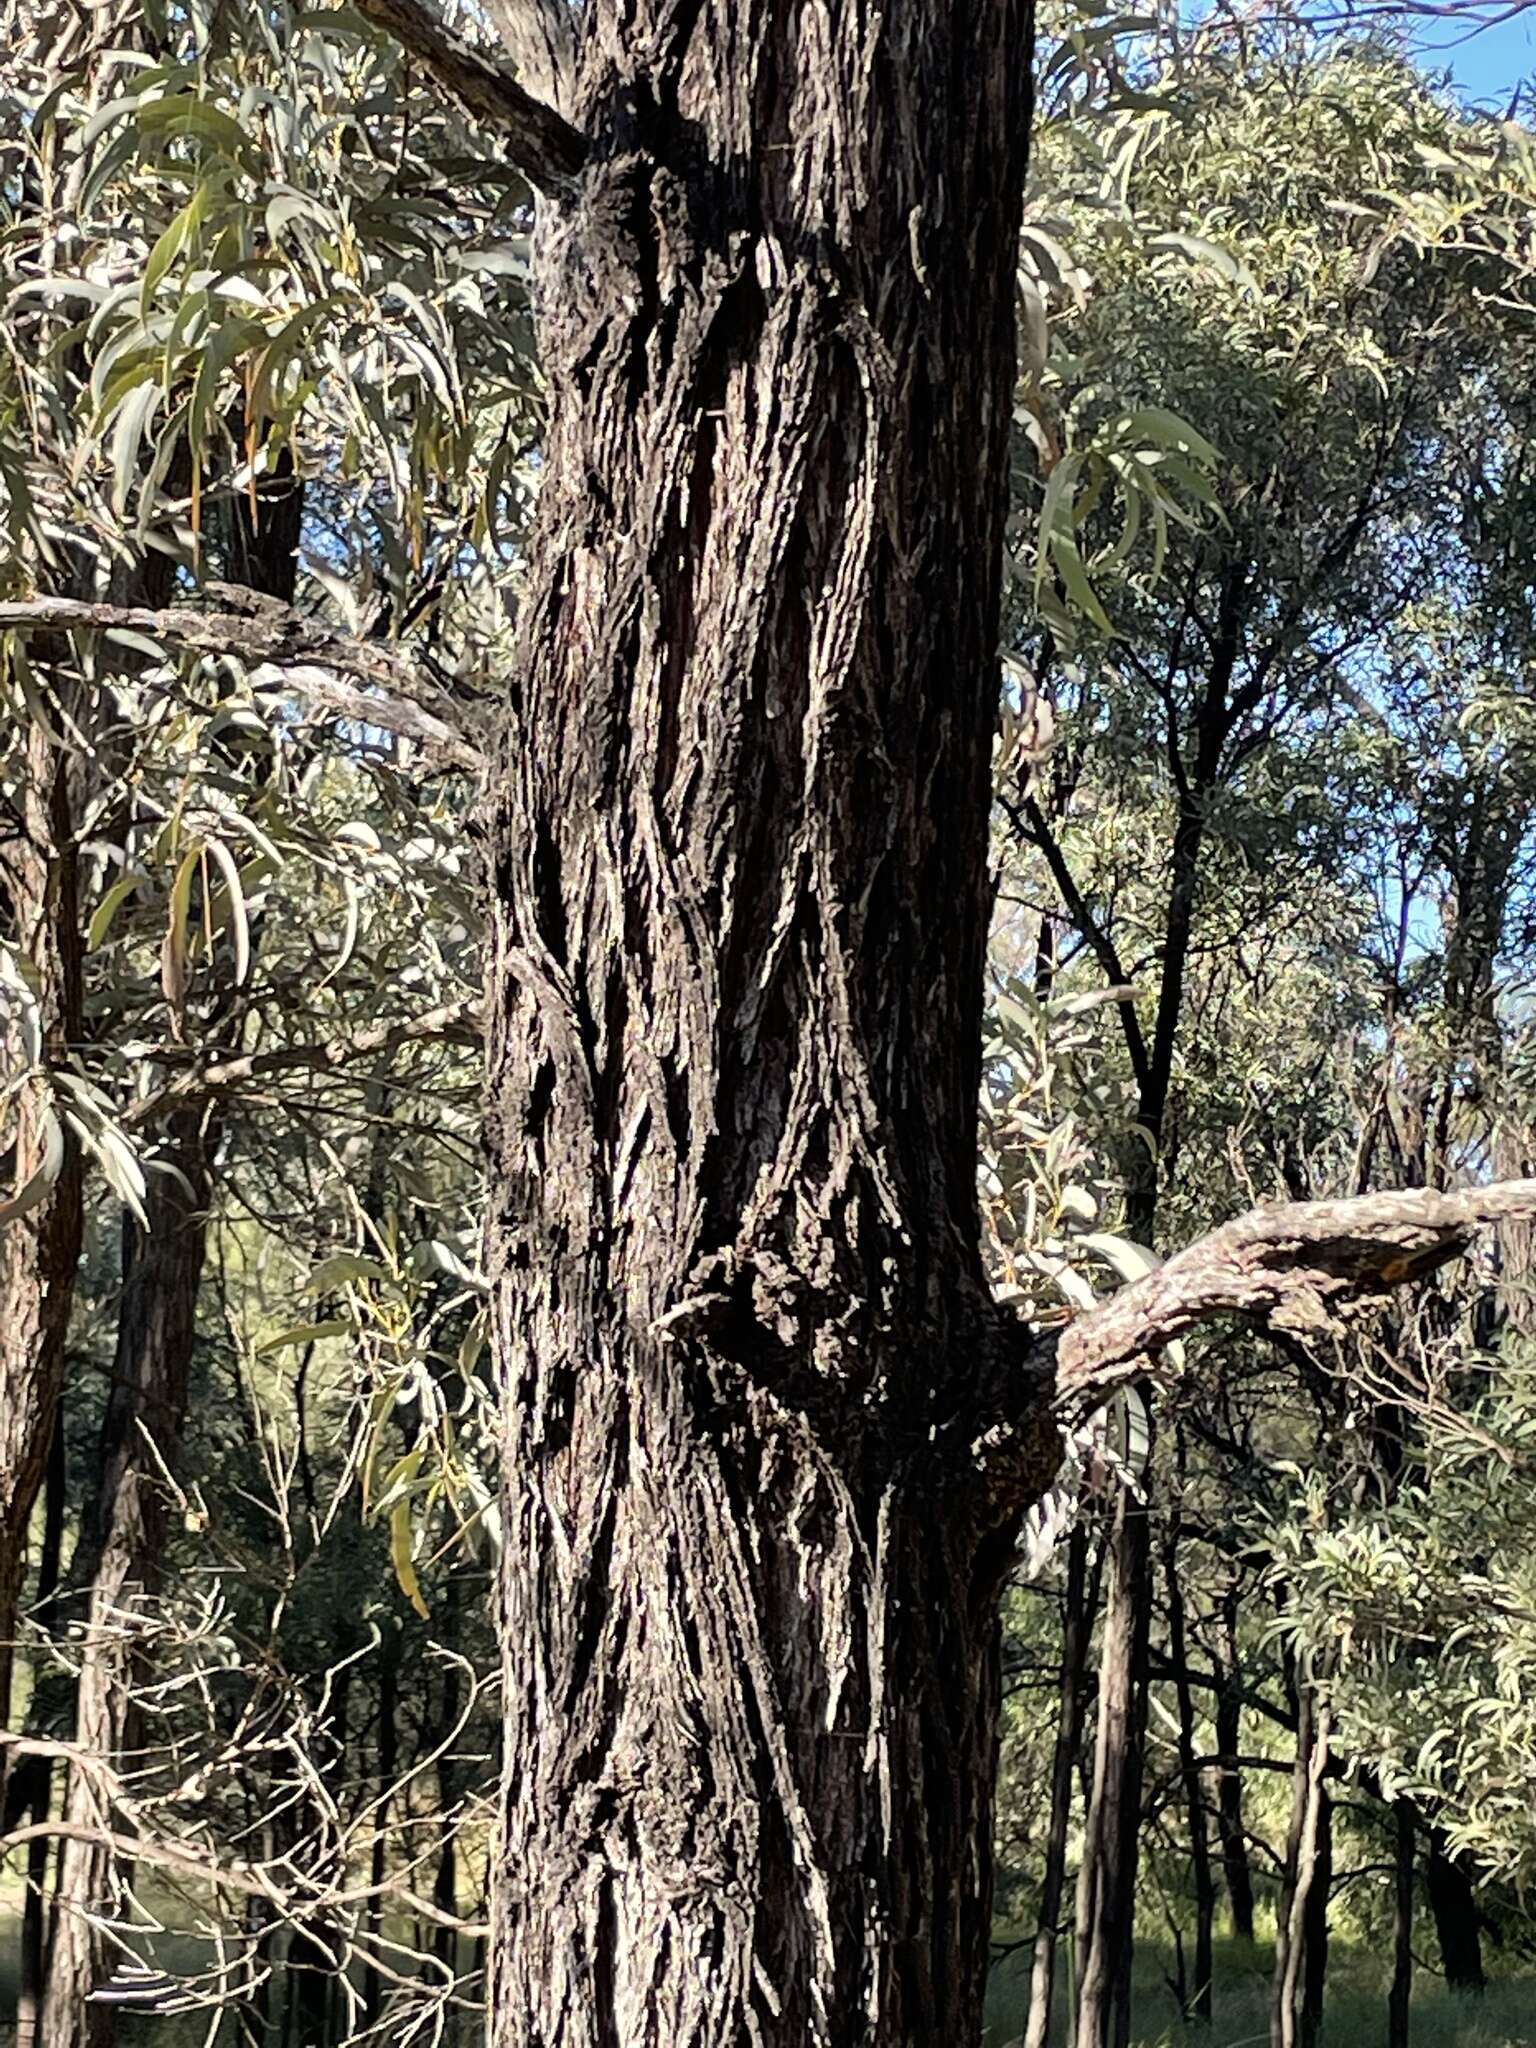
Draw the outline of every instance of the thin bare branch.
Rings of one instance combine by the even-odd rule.
[[[359,12],[389,32],[473,117],[497,132],[511,161],[538,189],[553,196],[571,185],[587,158],[589,141],[555,107],[532,95],[499,60],[447,28],[424,0],[355,0]]]
[[[141,1126],[165,1110],[292,1070],[339,1072],[375,1054],[430,1040],[478,1043],[478,1006],[467,1001],[441,1006],[411,1018],[393,1020],[312,1044],[279,1046],[206,1065],[193,1066],[125,1110],[121,1119],[125,1126]]]
[[[152,638],[170,647],[207,655],[231,655],[248,664],[278,666],[296,691],[349,720],[416,741],[448,765],[476,773],[483,764],[481,753],[444,714],[456,710],[453,700],[429,682],[398,648],[337,631],[277,601],[229,584],[207,586],[223,608],[209,611],[184,605],[165,609],[92,603],[53,597],[0,603],[0,630],[126,631]]]
[[[1147,1375],[1153,1355],[1192,1326],[1217,1316],[1232,1315],[1302,1336],[1332,1335],[1339,1328],[1339,1313],[1423,1277],[1465,1249],[1479,1228],[1506,1219],[1536,1215],[1536,1180],[1519,1180],[1449,1193],[1415,1190],[1258,1209],[1216,1230],[1074,1322],[1059,1339],[1055,1392],[1058,1406],[1073,1410],[1097,1405],[1119,1384]]]

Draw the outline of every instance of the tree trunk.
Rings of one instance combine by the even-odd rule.
[[[35,715],[20,740],[14,824],[0,834],[0,934],[28,966],[39,1045],[6,988],[0,990],[0,1079],[25,1072],[0,1124],[0,1156],[12,1148],[14,1188],[0,1188],[0,1200],[16,1202],[16,1211],[0,1220],[0,1727],[11,1726],[14,1652],[31,1515],[45,1476],[63,1373],[65,1346],[84,1228],[79,1150],[55,1104],[47,1070],[64,1065],[81,1037],[83,937],[80,924],[75,789],[80,763]],[[0,1804],[8,1754],[0,1750]],[[67,730],[72,711],[60,709],[60,730]]]
[[[1185,1613],[1179,1577],[1178,1551],[1179,1523],[1177,1513],[1171,1513],[1164,1559],[1169,1623],[1169,1653],[1176,1670],[1175,1685],[1178,1719],[1178,1745],[1189,1829],[1196,1921],[1193,1988],[1185,2008],[1185,2016],[1205,2025],[1212,2020],[1213,1939],[1216,1897],[1212,1869],[1204,1784],[1198,1763],[1193,1692],[1188,1680]]]
[[[435,1908],[448,1919],[456,1919],[459,1913],[457,1840],[459,1827],[460,1767],[454,1747],[444,1747],[436,1765],[437,1811],[443,1831],[432,1895]],[[443,1665],[440,1726],[442,1744],[447,1744],[460,1719],[463,1696],[462,1671],[458,1662],[449,1660]],[[442,1599],[441,1641],[450,1652],[458,1650],[459,1584],[452,1571],[445,1575]],[[449,1978],[457,1974],[459,1941],[457,1928],[440,1921],[434,1926],[433,1953]]]
[[[398,1773],[398,1683],[401,1651],[400,1628],[386,1619],[379,1654],[379,1696],[376,1753],[378,1790],[373,1820],[374,1834],[370,1873],[371,1897],[368,1910],[368,1960],[364,1975],[363,2002],[364,2028],[372,2028],[379,2019],[382,2002],[382,1978],[375,1960],[383,1924],[382,1892],[388,1875],[388,1826],[391,1807],[391,1795]]]
[[[505,1404],[503,1627],[507,1765],[495,1887],[490,2006],[494,2048],[928,2047],[977,2041],[988,1952],[1001,1589],[1017,1524],[968,1464],[1001,1369],[978,1243],[976,1130],[1002,530],[1014,371],[1013,284],[1031,61],[1026,0],[915,0],[898,10],[740,0],[593,0],[575,109],[591,133],[587,171],[540,236],[541,341],[553,408],[502,782],[490,815],[490,1261]],[[1022,1460],[1042,1485],[1057,1455],[1041,1426]]]
[[[1224,1596],[1222,1610],[1225,1645],[1224,1681],[1216,1699],[1215,1724],[1219,1762],[1218,1817],[1223,1869],[1234,1937],[1250,1944],[1254,1941],[1254,1892],[1242,1798],[1242,1779],[1238,1759],[1241,1752],[1240,1668],[1237,1639],[1238,1594],[1235,1585]]]
[[[1426,1887],[1447,1987],[1460,1994],[1480,1994],[1487,1988],[1482,1958],[1481,1923],[1474,1886],[1460,1866],[1449,1856],[1442,1831],[1431,1829],[1426,1869]]]
[[[1068,1536],[1064,1597],[1059,1719],[1053,1755],[1050,1818],[1031,1978],[1029,2010],[1023,2048],[1045,2048],[1049,2038],[1077,1764],[1081,1749],[1086,1693],[1086,1666],[1097,1600],[1097,1571],[1090,1587],[1088,1565],[1089,1533],[1080,1521]]]
[[[175,1111],[156,1134],[162,1170],[149,1175],[144,1227],[126,1214],[123,1221],[123,1275],[111,1388],[103,1424],[96,1491],[72,1563],[71,1582],[85,1594],[86,1620],[76,1692],[75,1745],[114,1766],[138,1745],[131,1691],[142,1664],[122,1617],[136,1609],[148,1625],[166,1538],[162,1469],[173,1472],[181,1446],[220,1130],[205,1107]],[[85,1839],[61,1841],[56,1901],[39,2031],[40,2048],[108,2048],[115,2035],[116,2008],[88,2002],[103,1973],[103,1945],[86,1914],[115,1895],[122,1879],[106,1849]],[[295,592],[302,493],[287,461],[264,487],[256,511],[242,493],[222,506],[228,553],[255,587],[290,602]],[[98,1776],[74,1769],[68,1779],[66,1818],[87,1828],[115,1824]],[[170,567],[157,555],[132,571],[135,590],[157,603],[166,596]],[[224,1002],[216,998],[205,1022],[215,1032]]]
[[[1415,1878],[1415,1815],[1411,1803],[1400,1798],[1395,1804],[1395,1920],[1394,1971],[1389,1997],[1387,2048],[1408,2048],[1410,2033],[1410,2007],[1413,1972],[1412,1944]]]
[[[16,2048],[35,2048],[45,1966],[48,1911],[48,1876],[52,1844],[44,1837],[28,1844],[25,1892],[21,1933],[16,2018]],[[44,1527],[39,1562],[35,1609],[44,1628],[53,1622],[52,1604],[59,1589],[68,1481],[63,1401],[56,1406],[46,1479]],[[13,1825],[39,1826],[50,1817],[54,1775],[51,1758],[29,1757],[8,1784],[0,1833],[9,1832]]]
[[[1130,2000],[1145,1733],[1150,1531],[1147,1507],[1122,1487],[1110,1537],[1110,1579],[1098,1674],[1099,1706],[1094,1774],[1085,1832],[1077,1902],[1078,1999],[1074,2036],[1075,2048],[1126,2048],[1130,2030]]]
[[[1330,1952],[1330,1911],[1333,1871],[1333,1797],[1325,1779],[1320,1789],[1312,1876],[1306,1892],[1303,1920],[1303,1959],[1300,2028],[1301,2048],[1316,2048],[1322,2033],[1326,1978]]]
[[[1303,2048],[1309,2038],[1310,1996],[1322,1987],[1315,1960],[1306,1968],[1308,1948],[1317,1950],[1319,1932],[1326,1941],[1328,1888],[1331,1874],[1331,1834],[1324,1777],[1328,1766],[1330,1715],[1328,1701],[1303,1674],[1296,1673],[1291,1686],[1297,1714],[1297,1742],[1284,1886],[1278,1915],[1271,2031],[1271,2048]],[[1322,1900],[1321,1921],[1315,1907]]]
[[[86,1590],[87,1609],[76,1690],[75,1745],[116,1768],[139,1745],[132,1690],[144,1673],[134,1628],[150,1629],[166,1514],[160,1459],[173,1466],[179,1444],[205,1244],[211,1141],[198,1108],[177,1112],[167,1133],[169,1150],[187,1181],[163,1172],[150,1176],[145,1201],[148,1229],[124,1217],[124,1277],[109,1398],[103,1422],[97,1491],[81,1532],[71,1577]],[[87,1912],[117,1903],[122,1879],[108,1850],[97,1842],[73,1837],[60,1842],[58,1891],[40,2032],[41,2048],[100,2048],[113,2037],[113,2008],[89,2001],[103,1974],[103,1950]],[[122,1825],[97,1772],[75,1769],[69,1775],[65,1817],[77,1828],[109,1830]]]

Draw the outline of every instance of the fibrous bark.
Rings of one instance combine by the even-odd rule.
[[[598,1],[589,11],[574,116],[593,140],[577,196],[544,222],[538,296],[553,414],[508,745],[491,816],[492,1267],[506,1400],[504,1626],[508,1753],[490,1997],[496,2046],[966,2043],[977,2038],[989,1931],[991,1792],[997,1724],[997,1594],[1010,1540],[979,1491],[945,1477],[992,1347],[974,1194],[991,742],[998,689],[999,570],[1014,361],[1012,295],[1028,97],[1029,9],[1021,0],[916,0],[904,7]]]

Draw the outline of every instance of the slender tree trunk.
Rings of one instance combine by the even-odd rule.
[[[36,1012],[25,1019],[13,991],[0,988],[0,1076],[25,1075],[9,1099],[0,1128],[0,1155],[12,1148],[14,1188],[0,1188],[0,1200],[15,1205],[0,1223],[0,1727],[11,1726],[13,1663],[30,1519],[45,1476],[63,1373],[65,1348],[84,1225],[79,1151],[55,1102],[47,1070],[63,1065],[81,1037],[83,939],[80,922],[75,789],[80,766],[63,736],[69,725],[74,694],[68,692],[54,711],[59,737],[34,716],[20,741],[14,820],[0,836],[0,933],[25,962]],[[8,1755],[0,1751],[0,1804]]]
[[[459,1821],[460,1771],[456,1756],[450,1747],[439,1756],[436,1768],[438,1813],[443,1831],[433,1890],[433,1902],[439,1913],[456,1919],[459,1913],[457,1840]],[[447,1662],[443,1668],[441,1703],[441,1741],[447,1743],[460,1718],[463,1698],[461,1669],[456,1662]],[[451,1651],[458,1648],[459,1588],[457,1579],[451,1571],[445,1578],[442,1605],[442,1641]],[[456,1975],[458,1962],[458,1931],[452,1926],[438,1923],[433,1930],[433,1952],[445,1971]]]
[[[1333,1799],[1326,1778],[1320,1789],[1312,1879],[1307,1889],[1303,1922],[1303,1959],[1300,2028],[1301,2048],[1316,2048],[1322,2034],[1327,1970],[1331,1951],[1330,1911],[1333,1871]]]
[[[1014,371],[1013,278],[1028,104],[1030,17],[1024,0],[913,0],[899,9],[741,0],[592,0],[575,111],[592,135],[584,176],[541,233],[541,336],[553,410],[503,775],[490,818],[490,1261],[505,1405],[503,1614],[507,1759],[496,1871],[490,2002],[494,2048],[933,2048],[977,2041],[989,1943],[1000,1592],[1017,1523],[967,1468],[997,1366],[974,1194],[991,741],[997,702],[1000,556]],[[1024,1459],[1036,1484],[1055,1460],[1043,1430]]]
[[[1303,2017],[1306,1989],[1321,1982],[1310,1978],[1305,1968],[1308,1946],[1316,1948],[1319,1931],[1326,1937],[1326,1898],[1331,1862],[1327,1793],[1324,1780],[1329,1754],[1330,1711],[1327,1699],[1304,1674],[1296,1673],[1292,1687],[1297,1716],[1297,1742],[1284,1888],[1278,1914],[1271,2038],[1272,2048],[1303,2048],[1309,2036]],[[1324,1911],[1319,1923],[1314,1903],[1320,1895]]]
[[[1068,1536],[1064,1595],[1059,1717],[1052,1767],[1050,1818],[1032,1968],[1029,2010],[1023,2048],[1045,2048],[1049,2038],[1077,1766],[1081,1749],[1086,1695],[1086,1668],[1097,1598],[1097,1571],[1089,1578],[1089,1532],[1080,1521]]]
[[[1126,2048],[1130,2027],[1130,1997],[1145,1735],[1150,1529],[1147,1507],[1122,1487],[1109,1540],[1110,1578],[1098,1673],[1098,1717],[1094,1775],[1085,1832],[1077,1902],[1078,1996],[1074,2036],[1075,2048]]]
[[[382,1924],[382,1890],[388,1874],[388,1826],[390,1811],[390,1795],[398,1773],[398,1682],[401,1644],[398,1627],[386,1625],[379,1661],[379,1695],[376,1755],[378,1787],[370,1875],[373,1894],[368,1915],[370,1939],[363,1991],[364,2025],[371,2028],[377,2021],[381,2010],[382,1978],[374,1960]]]
[[[1430,1830],[1426,1872],[1426,1886],[1445,1978],[1449,1989],[1460,1994],[1480,1995],[1486,1988],[1481,1939],[1481,1922],[1474,1886],[1464,1871],[1450,1856],[1441,1830]]]
[[[123,1217],[123,1280],[110,1394],[103,1425],[96,1490],[72,1565],[71,1580],[84,1594],[86,1615],[75,1707],[75,1744],[116,1766],[138,1746],[132,1687],[142,1665],[122,1616],[137,1611],[148,1624],[165,1546],[163,1470],[174,1471],[180,1453],[220,1129],[204,1107],[178,1110],[157,1133],[162,1170],[149,1176],[144,1225]],[[88,2001],[103,1972],[103,1946],[87,1915],[116,1895],[122,1881],[107,1850],[74,1838],[60,1844],[57,1893],[39,2029],[40,2048],[108,2048],[115,2035],[115,2008]],[[223,507],[231,555],[256,587],[289,601],[295,590],[302,493],[287,467],[264,486],[257,514],[242,495]],[[98,1775],[74,1769],[69,1775],[65,1815],[81,1826],[107,1828],[116,1823]],[[171,571],[158,555],[132,572],[137,595],[163,600]],[[207,1027],[214,1030],[222,1005],[214,1003]]]
[[[46,1954],[50,1843],[42,1837],[29,1844],[21,1936],[16,2021],[16,2048],[35,2048]],[[36,1590],[36,1611],[43,1627],[51,1626],[52,1604],[59,1589],[68,1479],[63,1401],[56,1406],[46,1480],[44,1525]],[[54,1777],[51,1759],[33,1756],[13,1777],[5,1804],[3,1833],[15,1824],[40,1825],[50,1816]]]
[[[1234,1585],[1224,1595],[1222,1613],[1225,1642],[1224,1683],[1216,1698],[1215,1722],[1219,1768],[1217,1807],[1223,1870],[1234,1937],[1250,1944],[1254,1939],[1254,1892],[1243,1807],[1241,1772],[1237,1761],[1241,1751],[1240,1669],[1237,1636],[1238,1592]]]
[[[1176,1670],[1175,1689],[1178,1717],[1178,1746],[1189,1828],[1196,1923],[1193,1987],[1186,2006],[1186,2016],[1207,2025],[1212,2017],[1213,1940],[1216,1896],[1212,1868],[1204,1783],[1198,1765],[1193,1692],[1188,1680],[1185,1612],[1178,1565],[1179,1517],[1171,1513],[1164,1559],[1169,1623],[1169,1655]]]
[[[147,1228],[124,1216],[124,1277],[110,1392],[102,1430],[97,1490],[80,1536],[72,1578],[86,1589],[87,1610],[76,1692],[75,1743],[120,1771],[140,1744],[132,1691],[144,1672],[134,1627],[150,1628],[166,1515],[160,1460],[173,1466],[179,1445],[205,1243],[210,1138],[198,1109],[179,1111],[167,1138],[182,1175],[152,1174],[145,1199]],[[109,1851],[95,1841],[75,1838],[60,1842],[58,1886],[40,2032],[41,2048],[100,2048],[113,2037],[113,2008],[89,2002],[103,1974],[103,1948],[87,1914],[118,1904],[122,1878]],[[98,1772],[75,1769],[69,1775],[65,1817],[78,1828],[108,1830],[121,1826]]]
[[[1395,1921],[1394,1972],[1389,1996],[1387,2048],[1409,2048],[1413,1959],[1412,1942],[1414,1909],[1416,1833],[1414,1809],[1409,1801],[1399,1799],[1395,1804]]]

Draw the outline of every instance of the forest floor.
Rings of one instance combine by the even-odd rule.
[[[1137,1944],[1134,2048],[1268,2048],[1272,1946],[1262,1941],[1249,1948],[1221,1941],[1214,1962],[1214,2022],[1208,2029],[1181,2023],[1177,2002],[1167,1980],[1173,1969],[1172,1952],[1152,1943]],[[1467,1999],[1450,1996],[1441,1981],[1424,1970],[1416,1975],[1410,2018],[1410,2048],[1536,2048],[1536,1975],[1496,1979],[1481,1998]],[[1335,1941],[1331,1952],[1323,2048],[1386,2048],[1386,1976],[1377,1952]],[[1003,2048],[1022,2035],[1027,2010],[1030,1957],[1027,1946],[1007,1957],[994,1969],[987,2002],[987,2048]],[[1053,2042],[1062,2043],[1065,2033],[1065,1999],[1060,1984]]]
[[[1136,2003],[1138,2022],[1132,2048],[1267,2048],[1270,1947],[1262,1942],[1249,1951],[1224,1942],[1217,1949],[1214,2023],[1209,2030],[1183,2025],[1165,1974],[1172,1966],[1171,1954],[1152,1944],[1138,1945]],[[1425,1971],[1416,1982],[1411,2015],[1410,2048],[1536,2048],[1536,1975],[1496,1980],[1480,2000],[1449,1997],[1442,1984]],[[1322,2048],[1385,2048],[1385,1992],[1378,1955],[1336,1942],[1330,1968],[1329,2001]],[[1027,2004],[1029,1954],[1023,1948],[998,1964],[988,1996],[987,2048],[1003,2048],[1022,2034]],[[191,2048],[207,2040],[208,2017],[123,2015],[119,2029],[123,2048]],[[0,2048],[7,2048],[12,2038],[19,1924],[0,1898]],[[1060,2044],[1065,2027],[1061,2012],[1052,2038]],[[193,1968],[197,1957],[191,1949],[182,1961]]]

